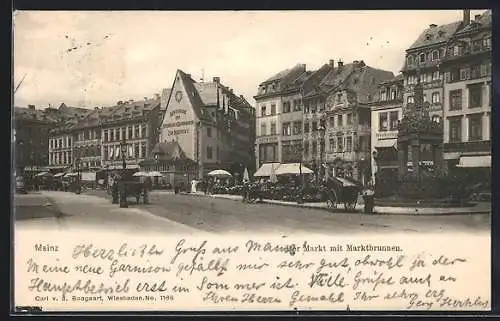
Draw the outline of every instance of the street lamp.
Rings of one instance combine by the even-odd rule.
[[[377,152],[375,149],[372,153],[373,163],[373,175],[372,182],[373,180],[373,185],[375,188],[376,180],[376,175],[378,171],[378,162],[377,164],[378,157]]]
[[[121,154],[123,171],[121,179],[122,181],[120,192],[120,199],[119,203],[121,208],[126,208],[128,207],[127,200],[127,193],[125,183],[126,158],[127,148],[125,137],[124,136],[122,140],[120,143]]]

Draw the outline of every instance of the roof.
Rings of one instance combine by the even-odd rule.
[[[303,64],[298,64],[293,67],[279,72],[266,80],[259,85],[262,85],[271,82],[277,81],[281,81],[284,83],[295,80],[296,79],[302,74],[307,71],[306,70],[306,66]]]
[[[177,141],[170,141],[172,142],[157,143],[151,152],[150,158],[155,156],[152,155],[158,154],[159,160],[165,161],[186,160],[190,159],[186,155]]]
[[[482,29],[486,28],[487,29],[491,29],[492,27],[492,19],[491,10],[488,10],[481,14],[478,20],[472,20],[471,23],[466,26],[461,30],[457,32],[457,35],[460,34],[466,33],[470,31],[474,31],[478,27]]]
[[[57,121],[57,119],[48,115],[44,112],[44,110],[37,109],[33,109],[22,107],[15,107],[14,105],[13,110],[13,115],[15,119],[26,120],[44,121],[48,123],[55,122]]]
[[[462,21],[457,21],[452,23],[447,24],[428,28],[423,31],[417,39],[408,49],[409,50],[432,45],[447,41],[451,37],[455,34],[462,24]]]

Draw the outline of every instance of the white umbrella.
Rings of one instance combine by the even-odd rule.
[[[132,175],[134,176],[149,176],[149,174],[145,172],[137,172]]]
[[[232,175],[228,172],[224,170],[218,169],[220,170],[214,170],[208,173],[209,176],[220,177],[232,177]]]
[[[249,181],[249,176],[248,169],[245,167],[243,175],[243,181],[245,182]]]
[[[146,173],[149,175],[147,176],[154,177],[163,177],[163,173],[162,175],[161,173],[157,171],[153,171],[153,172]]]

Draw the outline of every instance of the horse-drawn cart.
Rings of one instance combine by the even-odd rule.
[[[334,177],[329,179],[325,186],[324,194],[326,193],[325,197],[326,197],[327,206],[332,209],[338,207],[338,205],[343,203],[346,210],[354,210],[357,203],[358,197],[360,193],[360,189],[358,185],[348,180],[338,177]]]

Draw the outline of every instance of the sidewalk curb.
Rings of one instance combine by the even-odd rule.
[[[474,211],[448,212],[443,213],[435,212],[426,212],[408,213],[407,211],[393,212],[385,212],[383,211],[377,212],[377,208],[375,205],[374,213],[372,214],[363,213],[359,208],[352,212],[347,212],[348,214],[369,215],[388,215],[396,216],[400,215],[413,216],[439,216],[462,215],[487,215],[491,214],[491,210],[489,211],[482,210]],[[347,213],[341,208],[332,210],[325,207],[315,206],[304,204],[282,203],[274,202],[271,200],[263,200],[262,203],[272,205],[292,207],[313,209],[320,210],[324,210],[333,213]],[[214,198],[224,199],[236,201],[241,201],[241,199],[236,199],[219,195],[207,195],[191,193],[180,193],[180,195],[184,195],[197,197]]]

